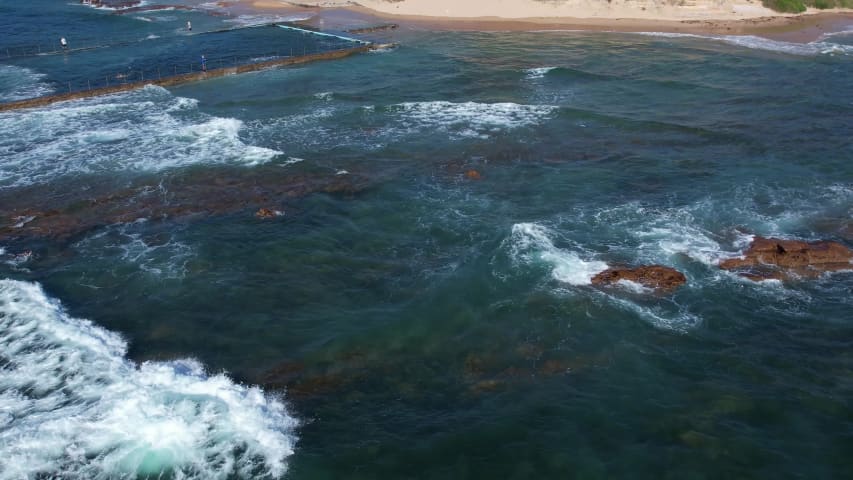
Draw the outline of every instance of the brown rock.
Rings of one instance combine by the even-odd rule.
[[[277,212],[273,210],[266,208],[260,208],[254,215],[258,218],[264,219],[273,218],[277,216]]]
[[[680,272],[672,268],[658,265],[653,265],[649,266],[642,266],[634,268],[611,268],[599,273],[592,278],[592,285],[611,285],[616,283],[621,280],[626,280],[634,282],[649,288],[661,291],[670,291],[686,283],[686,277]]]
[[[720,268],[734,272],[752,280],[785,279],[793,277],[816,277],[822,273],[848,269],[853,269],[853,251],[840,243],[827,241],[810,242],[759,237],[755,237],[749,248],[744,253],[743,258],[727,259],[720,263]]]
[[[473,170],[468,170],[465,174],[466,178],[470,180],[479,180],[482,178],[480,173],[476,170],[471,169]]]

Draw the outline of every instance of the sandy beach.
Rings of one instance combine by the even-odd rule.
[[[372,23],[393,22],[409,28],[433,30],[484,31],[585,30],[591,31],[701,33],[737,35],[754,35],[795,42],[811,42],[827,33],[841,31],[853,27],[853,10],[810,10],[798,15],[780,13],[764,7],[759,1],[744,0],[734,1],[682,0],[679,5],[648,1],[615,0],[611,2],[588,0],[543,1],[531,0],[503,0],[495,2],[456,2],[449,0],[404,0],[392,2],[385,0],[287,2],[279,0],[248,0],[229,4],[252,12],[301,13],[313,11],[319,16],[312,23],[327,26],[368,25]]]

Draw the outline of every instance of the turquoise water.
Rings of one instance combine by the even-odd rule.
[[[589,33],[435,33],[403,30],[390,37],[400,48],[336,61],[232,76],[166,90],[160,87],[0,115],[0,277],[0,450],[0,478],[524,478],[846,478],[853,475],[853,315],[853,275],[847,271],[812,280],[755,283],[718,270],[717,261],[740,254],[753,235],[835,240],[853,247],[853,37],[839,34],[805,46],[751,38]],[[3,8],[3,16],[55,13],[90,37],[114,32],[155,33],[171,49],[188,14],[216,29],[227,20],[176,11],[150,22],[54,1]],[[0,67],[0,94],[5,99],[60,90],[69,61],[88,73],[104,68],[98,57],[76,52],[66,57],[8,59]],[[597,289],[589,278],[610,265],[669,265],[684,272],[689,282],[671,295],[657,295],[628,288]],[[121,58],[151,55],[142,44],[101,49],[120,68]],[[42,33],[18,21],[15,42],[23,45]],[[269,220],[255,217],[259,207],[280,212]]]

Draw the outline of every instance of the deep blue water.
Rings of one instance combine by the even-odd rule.
[[[756,283],[722,271],[715,264],[742,252],[753,235],[853,243],[853,36],[840,35],[803,45],[748,38],[592,33],[437,33],[403,29],[388,37],[401,47],[335,61],[226,77],[167,90],[158,87],[0,115],[0,401],[0,478],[376,478],[848,478],[853,476],[853,273],[842,272],[810,280]],[[178,11],[139,14],[153,21],[45,0],[29,4],[0,6],[3,45],[31,45],[63,26],[71,42],[103,37],[159,38],[64,55],[7,58],[0,66],[0,98],[8,100],[62,90],[62,84],[158,58],[193,58],[208,47],[254,55],[297,42],[292,33],[266,28],[188,37],[181,29],[190,17],[195,31],[228,28],[228,19]],[[671,294],[658,295],[627,288],[595,289],[589,278],[608,266],[655,263],[680,269],[689,282]],[[280,212],[271,220],[256,217],[259,207]]]

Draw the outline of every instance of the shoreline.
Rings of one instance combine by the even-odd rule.
[[[579,17],[564,16],[546,17],[458,16],[441,16],[393,13],[350,2],[313,2],[301,3],[270,0],[244,0],[239,2],[222,3],[227,8],[234,7],[243,13],[314,13],[314,18],[305,22],[316,27],[348,29],[382,23],[392,22],[404,29],[442,31],[537,31],[569,30],[603,32],[653,32],[724,35],[754,35],[771,39],[799,43],[806,43],[818,40],[825,34],[853,29],[853,9],[817,10],[813,9],[801,14],[783,14],[764,9],[761,16],[718,18],[697,18],[689,15],[683,18]],[[389,4],[398,5],[406,1]]]

